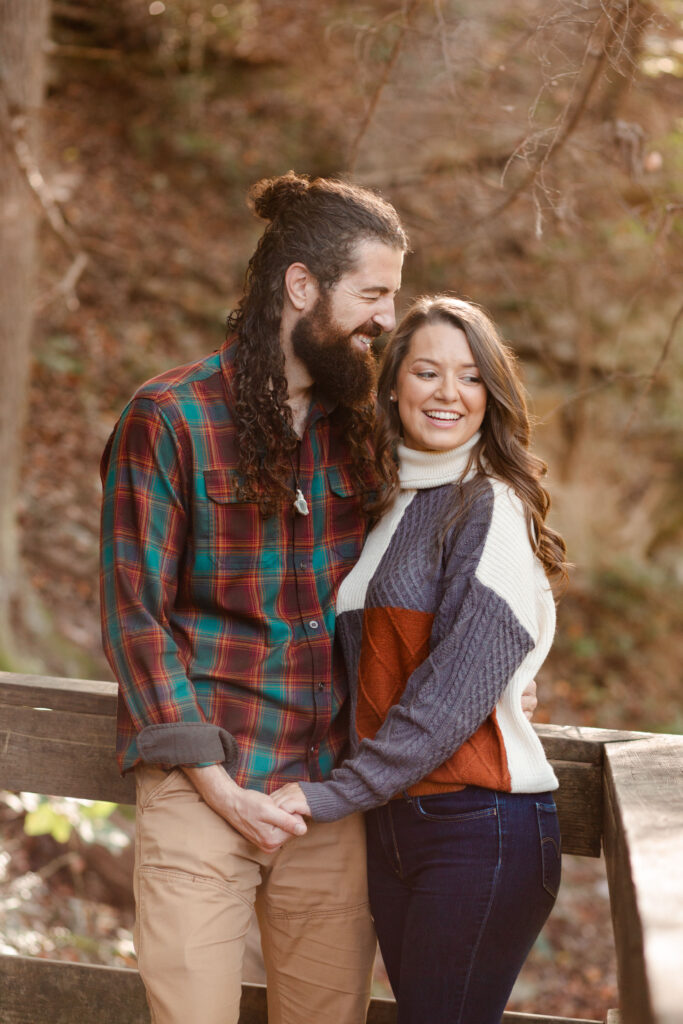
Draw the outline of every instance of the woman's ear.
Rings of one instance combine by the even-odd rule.
[[[301,313],[309,311],[319,296],[319,290],[316,278],[303,263],[293,263],[287,268],[284,279],[286,295],[294,309]]]

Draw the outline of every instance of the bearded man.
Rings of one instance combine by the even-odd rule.
[[[343,755],[348,735],[347,682],[333,655],[334,606],[338,585],[357,559],[365,532],[365,511],[375,484],[371,447],[373,366],[371,340],[395,326],[394,307],[407,240],[395,210],[375,193],[338,181],[290,175],[257,183],[250,193],[255,212],[269,222],[249,263],[243,297],[229,320],[229,337],[220,352],[151,380],[138,391],[120,417],[103,456],[102,607],[105,652],[119,681],[117,751],[121,772],[135,770],[137,790],[136,861],[136,948],[154,1024],[232,1024],[238,1020],[244,945],[253,907],[258,915],[268,982],[270,1024],[358,1024],[365,1020],[375,948],[366,890],[363,822],[356,815],[332,824],[309,824],[277,807],[268,794],[290,781],[325,780]]]

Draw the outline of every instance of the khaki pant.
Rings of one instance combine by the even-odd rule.
[[[137,768],[137,804],[135,891],[137,911],[135,945],[154,1024],[234,1024],[238,1023],[245,941],[254,906],[258,917],[267,976],[269,1024],[364,1024],[366,1017],[375,951],[375,938],[367,900],[364,823],[358,814],[338,822],[310,824],[306,836],[293,838],[275,853],[263,853],[207,807],[181,769]]]

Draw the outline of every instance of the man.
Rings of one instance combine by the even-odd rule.
[[[359,554],[364,534],[363,506],[374,485],[370,448],[373,338],[395,326],[394,307],[407,242],[395,209],[372,192],[337,181],[301,178],[291,173],[253,188],[254,211],[269,222],[250,262],[244,292],[221,352],[147,382],[125,408],[103,455],[102,596],[104,648],[120,684],[117,750],[121,771],[135,769],[137,788],[136,875],[136,949],[155,1024],[230,1024],[238,1019],[244,942],[253,906],[258,914],[268,981],[270,1024],[354,1024],[365,1020],[375,946],[365,887],[363,824],[356,815],[334,824],[309,824],[277,807],[267,795],[289,781],[325,779],[344,752],[348,728],[345,677],[333,660],[334,605],[337,588]]]

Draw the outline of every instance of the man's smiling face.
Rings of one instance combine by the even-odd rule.
[[[354,265],[331,289],[321,291],[312,312],[301,316],[292,331],[292,343],[295,354],[304,363],[316,384],[329,397],[344,404],[351,404],[368,398],[375,379],[375,365],[371,353],[372,340],[395,327],[395,297],[401,282],[403,252],[376,240],[363,240],[356,248]]]

